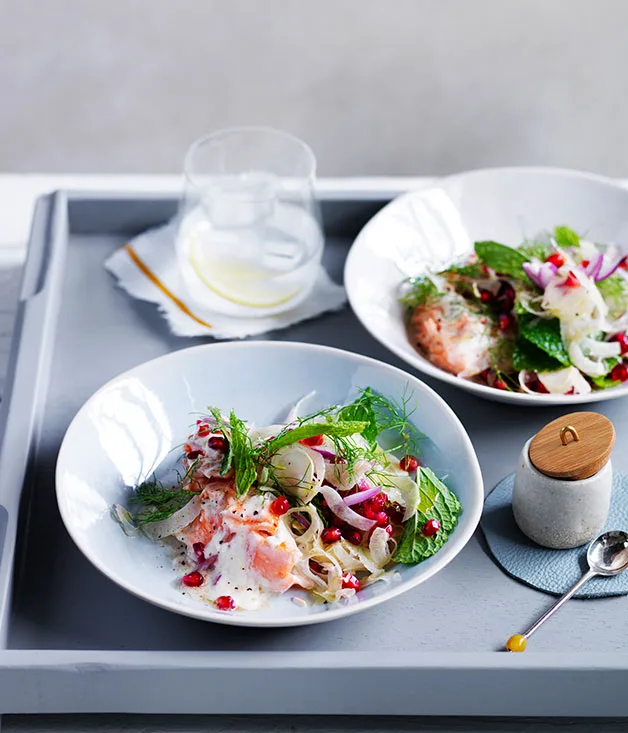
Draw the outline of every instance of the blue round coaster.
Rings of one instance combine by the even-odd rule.
[[[488,546],[496,562],[511,576],[537,589],[555,595],[562,595],[587,570],[586,553],[588,545],[570,550],[553,550],[540,547],[527,538],[516,525],[512,510],[512,492],[515,474],[511,474],[498,483],[486,499],[481,524]],[[628,474],[614,474],[613,485],[609,515],[603,531],[613,529],[628,530]],[[614,577],[597,577],[589,581],[574,597],[579,598],[597,598],[628,594],[628,571]]]

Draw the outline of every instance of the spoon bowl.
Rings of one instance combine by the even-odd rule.
[[[587,559],[590,569],[596,574],[606,576],[616,575],[628,568],[628,533],[618,530],[614,530],[602,534],[592,541],[587,552]]]

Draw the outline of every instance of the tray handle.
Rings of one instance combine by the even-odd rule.
[[[68,227],[67,206],[67,197],[64,191],[59,191],[39,198],[36,204],[29,240],[29,252],[22,278],[19,300],[24,303],[29,300],[43,290],[47,283],[51,253],[58,239],[67,236]]]

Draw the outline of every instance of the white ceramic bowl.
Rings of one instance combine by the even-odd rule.
[[[408,341],[403,321],[403,311],[398,301],[400,285],[405,278],[422,274],[426,268],[443,269],[459,256],[472,251],[474,241],[493,240],[512,246],[518,246],[523,239],[559,225],[566,225],[596,241],[607,243],[614,242],[628,252],[628,190],[612,180],[586,173],[546,168],[497,168],[469,172],[443,179],[436,185],[400,196],[385,207],[364,227],[350,251],[345,268],[345,286],[354,312],[371,334],[394,353],[418,370],[481,396],[498,401],[532,405],[578,404],[616,398],[628,394],[628,383],[585,395],[534,395],[497,390],[456,377],[433,365],[419,354]]]
[[[201,346],[176,352],[143,364],[112,380],[89,399],[73,420],[64,438],[57,464],[57,497],[62,518],[76,545],[101,572],[133,594],[169,610],[201,619],[246,626],[288,626],[321,622],[349,615],[390,599],[424,581],[446,566],[468,542],[479,522],[483,500],[483,486],[478,461],[468,436],[455,414],[438,395],[420,381],[398,369],[369,358],[326,347],[294,343],[242,342]],[[419,406],[412,420],[430,439],[424,443],[424,459],[440,475],[448,474],[447,482],[460,499],[464,510],[458,525],[442,550],[419,566],[399,566],[398,577],[388,583],[377,583],[365,589],[348,605],[313,605],[303,608],[290,601],[291,592],[273,599],[264,610],[226,613],[183,594],[164,549],[145,538],[128,538],[110,516],[111,504],[126,503],[131,486],[165,460],[172,449],[184,442],[197,413],[212,404],[262,425],[282,419],[291,405],[313,389],[317,392],[311,403],[312,410],[353,400],[359,388],[368,386],[390,397],[399,397],[406,387]]]

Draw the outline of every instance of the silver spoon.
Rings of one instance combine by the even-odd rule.
[[[505,648],[509,651],[520,652],[525,650],[528,638],[547,620],[555,613],[587,582],[595,576],[615,576],[628,568],[628,533],[618,530],[614,530],[602,534],[592,541],[587,551],[587,561],[590,569],[532,625],[522,634],[515,634],[508,641]]]

